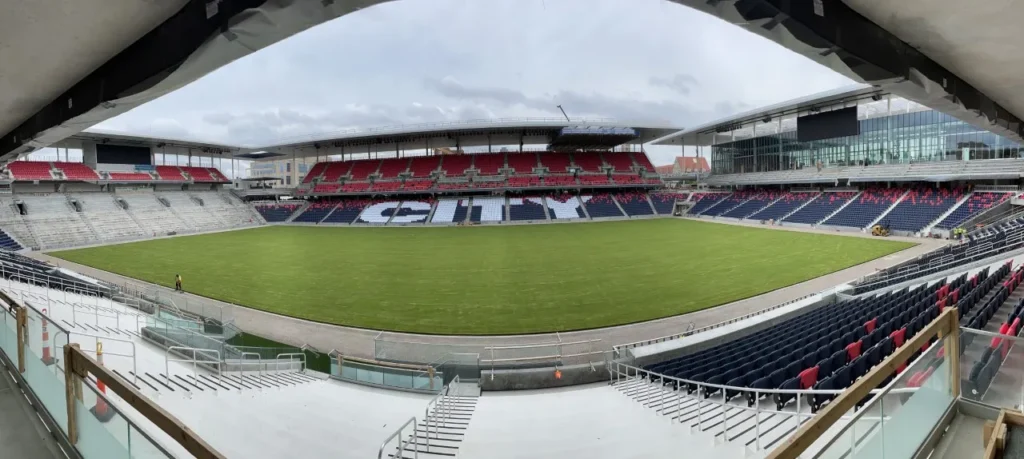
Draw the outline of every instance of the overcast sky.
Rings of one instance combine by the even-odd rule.
[[[668,122],[684,128],[754,108],[854,83],[770,41],[686,7],[658,0],[402,0],[372,7],[322,25],[232,63],[178,91],[101,124],[97,128],[141,134],[252,145],[273,143],[291,137],[356,128],[452,120],[530,116],[557,117],[560,103],[571,117],[597,117]],[[651,151],[655,164],[668,164],[678,148]]]

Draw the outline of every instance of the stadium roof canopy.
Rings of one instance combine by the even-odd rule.
[[[33,150],[49,146],[86,128],[175,90],[228,63],[313,26],[379,3],[384,0],[318,1],[285,2],[265,0],[68,0],[34,1],[7,0],[0,3],[0,135],[0,161],[7,162]]]
[[[1018,142],[1024,140],[1024,55],[1019,51],[1018,28],[1024,21],[1024,8],[1011,1],[904,0],[894,1],[860,0],[816,0],[812,1],[750,0],[727,2],[700,0],[671,0],[705,12],[765,37],[859,82],[866,83],[958,118],[975,126]]]
[[[397,150],[418,150],[440,148],[467,148],[493,146],[534,145],[541,144],[555,148],[579,146],[586,147],[610,147],[625,144],[643,144],[677,131],[678,127],[608,120],[580,120],[572,122],[556,118],[521,118],[511,119],[478,120],[362,129],[357,129],[280,144],[263,146],[237,146],[200,141],[144,136],[91,129],[83,131],[53,145],[57,148],[80,148],[83,142],[151,147],[154,153],[184,154],[258,161],[336,155],[363,154],[370,152],[386,155]]]
[[[745,136],[752,136],[752,126],[770,127],[774,133],[778,130],[775,126],[780,120],[784,120],[784,127],[795,127],[795,118],[799,115],[806,115],[810,113],[879,102],[887,103],[890,94],[878,88],[868,85],[858,85],[850,87],[828,91],[748,111],[676,132],[654,141],[653,145],[672,145],[705,146],[729,140],[734,131]],[[901,107],[907,106],[907,101],[899,99]]]
[[[668,125],[603,119],[584,119],[569,121],[559,118],[514,118],[508,119],[478,120],[359,129],[248,150],[302,157],[375,152],[383,153],[405,150],[444,148],[468,148],[493,146],[544,145],[554,149],[578,147],[610,147],[625,144],[643,144],[676,132],[681,128]]]

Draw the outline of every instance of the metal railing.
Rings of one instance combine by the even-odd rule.
[[[618,384],[629,379],[637,379],[660,383],[662,387],[657,399],[651,399],[651,404],[659,404],[659,414],[666,408],[671,408],[664,403],[675,393],[682,394],[690,386],[695,387],[692,398],[697,401],[697,427],[703,431],[705,407],[718,407],[725,411],[737,410],[754,413],[756,441],[755,446],[757,451],[761,451],[760,436],[760,420],[772,416],[788,416],[796,419],[798,426],[816,414],[803,411],[807,406],[802,399],[820,395],[841,395],[845,390],[795,389],[759,389],[702,382],[675,377],[649,371],[635,366],[613,361],[609,365],[613,384]],[[795,397],[795,407],[793,411],[775,408],[770,402],[778,395],[789,395]],[[731,396],[735,395],[753,394],[753,406],[748,406],[741,403],[730,403]],[[723,416],[721,423],[721,434],[725,436],[729,429],[728,416]],[[916,390],[909,388],[889,391],[894,394],[903,394],[912,393]],[[677,410],[681,407],[683,400],[691,397],[680,395],[677,400]],[[873,395],[883,393],[883,389],[874,389],[869,393]],[[705,395],[709,389],[717,389],[714,396]],[[768,398],[768,407],[762,406],[762,398]]]
[[[442,425],[446,428],[453,415],[454,404],[450,398],[455,398],[458,402],[458,396],[451,396],[450,392],[452,385],[459,385],[459,377],[457,374],[454,379],[448,384],[444,386],[438,394],[428,402],[424,412],[424,427],[427,451],[429,453],[430,443],[430,434],[431,420],[433,420],[434,434],[434,439],[440,439],[440,434],[439,429]],[[431,407],[435,408],[431,412]]]
[[[98,362],[81,349],[79,343],[70,343],[55,350],[62,359],[55,359],[54,370],[46,369],[47,364],[29,343],[28,336],[30,314],[52,323],[47,316],[34,308],[27,307],[6,293],[0,292],[0,299],[6,305],[0,330],[0,365],[7,367],[47,427],[70,457],[80,457],[86,459],[106,459],[113,456],[129,457],[138,454],[155,455],[171,458],[171,454],[134,421],[138,416],[125,416],[122,410],[132,409],[162,431],[194,457],[202,459],[218,459],[224,457],[176,419],[138,391],[128,382]],[[115,418],[122,431],[117,435],[101,423]],[[119,396],[120,400],[115,404],[99,386],[104,386]],[[86,434],[91,446],[79,449],[79,439]],[[105,446],[99,451],[94,445],[99,441]],[[94,413],[85,407],[94,403]],[[124,440],[123,433],[128,435],[131,441]],[[64,372],[58,371],[62,362]]]
[[[208,365],[215,364],[218,381],[222,381],[222,370],[219,350],[196,348],[183,346],[170,346],[165,349],[165,372],[164,376],[169,386],[171,374],[169,371],[169,362],[192,363],[193,369],[193,378],[198,381],[198,366],[201,364]],[[173,359],[169,356],[172,351],[192,351],[192,358],[183,357],[179,359]],[[199,358],[200,352],[205,353],[213,353],[218,357],[214,362],[208,359],[200,360]]]
[[[397,458],[403,458],[407,446],[411,443],[413,447],[414,459],[418,459],[418,453],[419,451],[418,442],[415,442],[415,430],[418,424],[416,417],[412,417],[400,426],[399,429],[386,438],[378,450],[377,459],[383,459],[385,449],[390,442],[397,437],[399,438],[398,444],[394,455],[388,455]],[[410,427],[410,423],[413,435],[409,440],[404,440],[402,437],[406,428]]]

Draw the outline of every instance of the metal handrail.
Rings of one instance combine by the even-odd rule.
[[[288,357],[295,356],[299,356],[301,363],[300,371],[304,371],[307,367],[305,354],[301,352],[297,353],[284,353],[278,354],[275,358],[276,360],[280,360],[282,356]],[[291,360],[293,359],[288,359]]]
[[[112,355],[132,358],[133,368],[132,372],[135,378],[133,382],[137,382],[137,358],[136,343],[131,340],[120,339],[107,336],[102,336],[74,331],[71,334],[82,336],[91,337],[95,339],[95,343],[99,343],[101,339],[105,341],[111,341],[129,343],[132,348],[132,354],[129,355],[106,351],[103,352],[103,355]],[[96,353],[97,349],[82,349],[83,352],[91,352]],[[56,350],[56,333],[53,339],[54,344],[52,349]],[[68,337],[70,342],[70,335]]]
[[[412,424],[413,428],[413,432],[415,435],[415,428],[418,423],[416,417],[412,417],[404,423],[393,433],[384,440],[378,451],[377,459],[383,459],[383,452],[388,443],[397,436],[401,435],[405,428]],[[396,457],[404,457],[403,452],[407,443],[406,441],[400,439],[399,442]],[[414,459],[418,459],[418,442],[410,442],[413,444],[414,452]]]
[[[170,346],[165,349],[165,377],[168,383],[170,382],[169,364],[171,361],[180,362],[189,362],[193,363],[194,378],[198,379],[198,351],[209,352],[215,353],[217,356],[216,364],[217,370],[218,381],[222,381],[222,371],[220,354],[219,350],[197,348],[184,346]],[[189,350],[193,351],[193,357],[191,360],[187,359],[170,359],[170,352],[173,350]],[[203,363],[210,364],[210,360],[204,360]]]
[[[258,382],[258,386],[262,386],[262,358],[259,353],[251,352],[241,352],[240,355],[239,372],[241,376],[240,379],[244,384],[245,378],[245,367],[246,355],[255,355],[257,358],[257,364]]]
[[[720,407],[724,410],[737,410],[755,413],[755,446],[757,451],[761,451],[760,436],[760,420],[762,414],[790,416],[796,418],[798,425],[816,415],[812,413],[803,413],[802,403],[803,395],[825,394],[836,395],[841,394],[844,390],[788,390],[780,389],[768,391],[763,390],[722,385],[698,383],[679,378],[662,375],[637,368],[629,365],[613,362],[616,368],[613,374],[616,378],[616,382],[622,381],[617,375],[623,375],[629,379],[629,370],[634,370],[637,378],[653,381],[650,375],[656,375],[662,378],[663,387],[666,380],[675,384],[668,384],[678,390],[685,383],[693,383],[698,386],[696,391],[697,409],[697,424],[699,429],[703,429],[703,413],[706,404]],[[794,411],[784,411],[770,408],[766,409],[761,407],[761,395],[790,394],[795,396],[796,405]],[[731,404],[726,398],[725,388],[745,393],[754,392],[754,406],[744,406],[740,404]],[[918,389],[911,387],[894,389],[888,388],[876,389],[869,392],[873,395],[901,394],[914,393]],[[723,388],[721,400],[701,396],[703,387],[716,387]],[[665,402],[671,391],[662,389],[661,399],[651,403],[660,403],[659,414],[668,407]],[[723,415],[722,426],[722,435],[727,436],[729,416]],[[680,396],[676,402],[676,410],[680,408],[684,397]],[[626,367],[625,373],[620,371],[619,367]],[[849,419],[853,416],[845,416],[841,419]],[[864,411],[860,410],[859,414],[863,416]]]

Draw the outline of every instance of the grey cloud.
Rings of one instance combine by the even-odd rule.
[[[693,76],[686,74],[677,74],[670,78],[658,76],[652,76],[649,80],[649,82],[652,86],[668,88],[682,95],[689,95],[692,87],[697,85],[697,81]]]
[[[617,97],[595,92],[588,93],[566,90],[559,91],[552,95],[540,96],[529,96],[520,91],[493,87],[477,87],[465,85],[450,76],[440,79],[425,79],[424,86],[447,98],[481,104],[493,103],[502,108],[520,107],[543,112],[555,116],[562,115],[556,106],[561,104],[571,117],[608,117],[621,119],[654,122],[665,122],[683,126],[692,124],[712,117],[729,115],[734,108],[733,104],[717,104],[710,111],[670,100],[644,100],[622,97]]]

